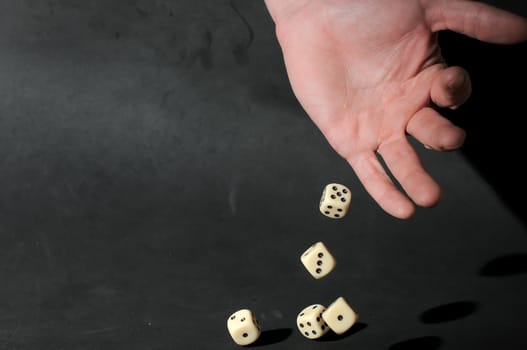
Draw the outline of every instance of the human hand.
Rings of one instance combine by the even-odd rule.
[[[276,33],[283,53],[288,76],[293,90],[301,105],[337,153],[347,161],[372,198],[388,213],[398,218],[407,219],[415,213],[415,206],[431,207],[437,204],[441,196],[441,188],[424,168],[415,149],[410,144],[408,135],[429,148],[440,151],[454,150],[462,146],[466,133],[440,114],[434,106],[455,109],[464,103],[472,93],[469,74],[462,67],[448,67],[442,57],[436,34],[442,30],[451,30],[489,43],[512,44],[527,40],[527,19],[479,2],[461,0],[265,0],[276,26]],[[402,190],[391,180],[392,175]]]

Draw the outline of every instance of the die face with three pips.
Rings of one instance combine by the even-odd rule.
[[[315,279],[319,279],[327,275],[335,268],[336,264],[336,260],[325,245],[324,243],[319,241],[314,244],[307,249],[301,256],[301,261],[306,269]]]

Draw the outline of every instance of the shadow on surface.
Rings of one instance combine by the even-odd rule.
[[[477,308],[477,304],[473,302],[469,301],[459,301],[451,303],[442,305],[429,309],[425,311],[421,314],[420,319],[423,323],[428,324],[441,323],[448,322],[456,320],[467,317],[475,312]]]
[[[353,325],[348,331],[340,335],[330,331],[329,333],[328,333],[323,337],[318,340],[321,342],[327,342],[338,341],[351,336],[363,330],[369,326],[365,323],[358,322]]]
[[[434,336],[423,336],[425,337],[420,337],[402,341],[394,344],[389,347],[388,350],[433,350],[437,349],[441,346],[442,342],[441,338]]]
[[[498,257],[488,262],[482,267],[480,271],[480,275],[488,277],[499,277],[508,276],[527,273],[527,253],[521,253],[517,254],[512,254]]]
[[[264,331],[261,334],[258,340],[254,343],[249,346],[254,347],[266,346],[282,342],[289,338],[292,333],[292,329],[288,328],[282,328],[280,329],[276,329]]]
[[[519,160],[525,148],[525,129],[521,126],[526,115],[525,90],[524,85],[527,78],[527,43],[508,45],[489,44],[448,31],[440,34],[439,39],[443,56],[449,66],[460,66],[467,70],[471,78],[473,90],[470,99],[456,111],[445,110],[443,115],[467,131],[466,140],[461,152],[473,166],[492,187],[505,205],[526,225],[527,215],[523,200],[527,194],[527,188],[524,184],[525,174],[523,162]]]

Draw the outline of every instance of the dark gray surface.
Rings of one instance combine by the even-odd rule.
[[[464,151],[440,154],[418,148],[425,164],[445,189],[444,199],[436,209],[418,211],[414,218],[406,222],[387,216],[367,195],[346,163],[336,155],[293,99],[270,20],[262,1],[34,1],[0,0],[0,325],[0,347],[7,349],[235,349],[226,329],[226,318],[239,308],[253,308],[264,330],[259,346],[277,349],[509,349],[527,349],[527,235],[523,205],[514,202],[525,193],[523,171],[503,156],[522,161],[525,147],[517,123],[524,117],[525,45],[509,48],[487,45],[453,35],[445,37],[445,55],[453,62],[467,63],[475,81],[474,99],[459,111],[469,134]],[[295,329],[296,314],[310,303],[328,304],[339,295],[346,296],[360,315],[360,322],[348,335],[310,342]],[[324,184],[335,181],[351,186],[354,196],[348,217],[334,222],[318,213],[317,204]],[[317,282],[300,265],[299,256],[315,240],[323,240],[339,261],[336,270]],[[508,1],[502,6],[525,14],[525,1]],[[523,89],[515,91],[507,85],[517,82]],[[490,83],[488,73],[499,82]]]

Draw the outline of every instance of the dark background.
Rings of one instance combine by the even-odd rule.
[[[290,89],[272,23],[262,1],[222,0],[99,0],[0,0],[0,349],[236,349],[225,328],[228,315],[241,308],[253,309],[265,331],[255,347],[281,349],[376,349],[387,350],[478,349],[527,349],[527,244],[524,161],[525,154],[526,45],[505,46],[486,44],[449,32],[439,35],[447,62],[464,66],[470,72],[475,88],[470,102],[448,116],[467,129],[467,143],[461,151],[439,154],[417,146],[426,166],[444,188],[444,199],[435,209],[420,209],[412,220],[402,221],[388,216],[369,198],[346,163],[338,157],[299,106]],[[343,337],[330,336],[318,341],[306,340],[295,328],[296,313],[313,302],[327,305],[339,296],[345,296],[359,314],[359,323]],[[349,185],[354,195],[349,214],[342,220],[329,220],[317,211],[323,185],[333,181]],[[337,268],[323,280],[313,280],[300,263],[299,256],[312,242],[323,240],[337,259]],[[527,16],[526,1],[493,1],[502,8]]]

